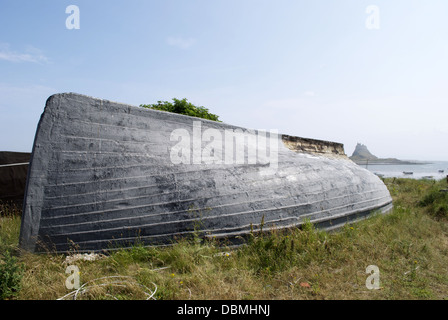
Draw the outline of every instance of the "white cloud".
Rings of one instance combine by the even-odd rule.
[[[193,38],[187,38],[173,37],[169,37],[166,39],[166,43],[171,46],[177,47],[183,49],[187,49],[194,45],[196,42],[197,41]]]
[[[10,45],[6,43],[2,43],[0,46],[0,60],[4,60],[12,62],[20,62],[43,63],[48,63],[49,61],[47,57],[43,53],[41,50],[32,46],[28,46],[23,53],[10,50]]]
[[[308,96],[313,97],[317,94],[313,91],[306,91],[302,94],[306,96]]]

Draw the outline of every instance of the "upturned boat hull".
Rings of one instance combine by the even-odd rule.
[[[212,121],[131,106],[71,93],[53,95],[48,99],[37,129],[28,175],[24,203],[20,240],[21,246],[27,250],[66,252],[74,248],[79,251],[99,251],[131,246],[137,242],[146,245],[167,245],[180,237],[196,234],[236,241],[253,231],[297,227],[307,220],[325,229],[332,229],[375,212],[385,212],[391,208],[392,200],[386,187],[376,175],[357,165],[345,156],[342,144],[282,135],[274,131],[250,130]]]

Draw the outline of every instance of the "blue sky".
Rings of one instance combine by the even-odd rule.
[[[344,143],[346,154],[351,155],[357,142],[365,143],[376,156],[424,160],[448,160],[448,151],[445,147],[448,136],[448,1],[323,0],[303,1],[224,0],[104,1],[44,1],[0,0],[0,150],[31,151],[35,130],[47,97],[58,92],[74,92],[134,105],[185,97],[194,104],[205,106],[227,123],[255,129],[276,129],[281,133]],[[80,29],[66,29],[66,8],[70,5],[78,6],[80,13]],[[371,16],[365,10],[370,4],[379,9],[379,29],[367,29],[366,20]]]

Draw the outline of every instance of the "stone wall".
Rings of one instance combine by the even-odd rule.
[[[0,200],[6,202],[13,202],[20,206],[22,203],[24,196],[27,174],[28,168],[28,164],[31,154],[22,152],[0,152]]]

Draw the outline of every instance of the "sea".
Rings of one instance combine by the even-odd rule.
[[[381,165],[377,164],[359,165],[365,168],[379,176],[387,178],[388,177],[408,178],[419,179],[433,179],[435,180],[446,179],[448,175],[448,161],[426,161],[419,164],[387,164]]]

